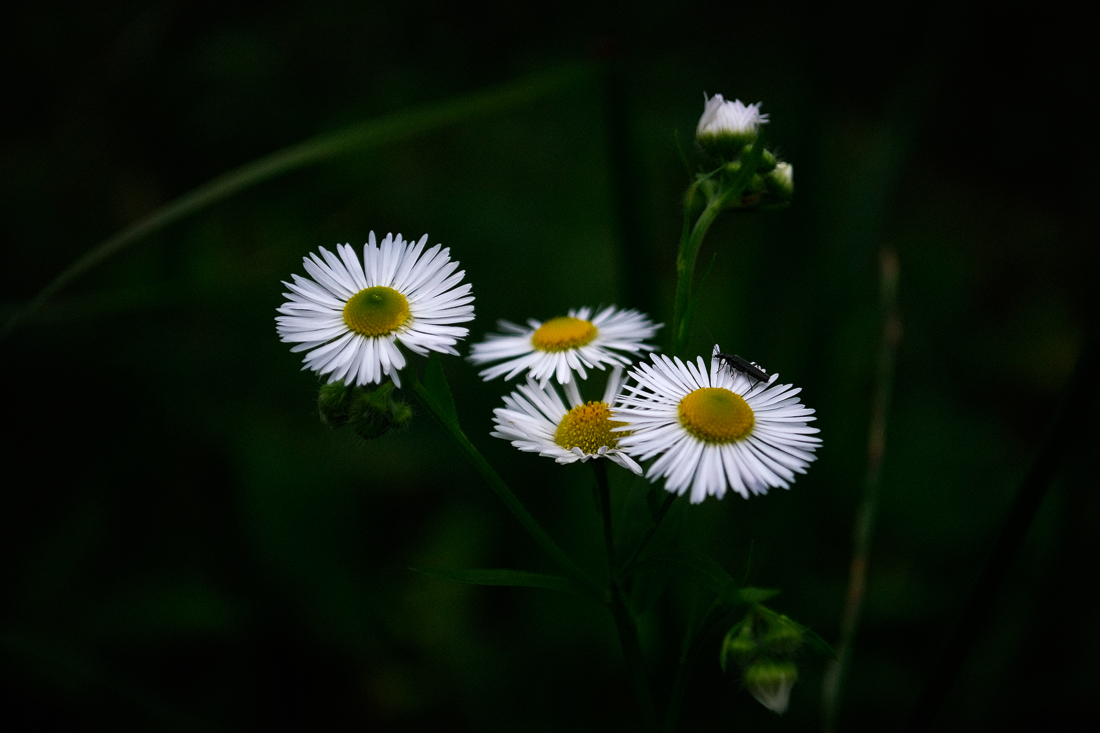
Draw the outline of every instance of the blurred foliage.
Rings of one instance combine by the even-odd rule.
[[[572,5],[326,2],[37,4],[15,9],[0,31],[8,104],[0,138],[1,316],[6,317],[96,243],[223,172],[320,133],[566,64],[589,64],[594,74],[549,98],[320,165],[258,186],[170,227],[89,273],[2,344],[7,423],[0,511],[0,672],[11,717],[78,729],[97,724],[149,729],[631,730],[635,715],[613,627],[601,608],[581,598],[538,589],[473,587],[412,573],[408,567],[553,569],[427,414],[408,429],[371,442],[321,425],[316,412],[318,380],[276,338],[273,318],[285,280],[309,250],[392,231],[445,243],[463,266],[477,298],[472,340],[494,329],[495,319],[549,318],[570,307],[617,302],[670,319],[685,172],[673,136],[689,141],[706,92],[764,102],[768,139],[797,170],[794,207],[778,214],[729,216],[713,226],[699,262],[718,256],[698,307],[690,354],[710,350],[709,336],[802,386],[825,440],[816,465],[788,492],[673,507],[662,541],[692,536],[734,576],[749,567],[749,583],[784,591],[768,604],[834,641],[847,580],[853,514],[862,484],[878,323],[875,287],[878,248],[899,252],[902,335],[867,600],[840,719],[842,729],[898,728],[967,595],[1076,359],[1094,312],[1097,142],[1086,107],[1096,82],[1087,23],[1066,5],[1000,7],[997,34],[976,7],[953,5]],[[1095,429],[1076,444],[939,722],[948,731],[1098,717],[1100,614],[1094,590],[1100,503],[1087,461]],[[504,384],[480,382],[471,366],[453,358],[445,364],[465,431],[572,556],[596,574],[602,569],[599,522],[583,466],[558,467],[487,436]],[[806,655],[784,717],[758,706],[718,664],[719,634],[688,688],[682,729],[806,730],[818,725],[821,661]],[[694,612],[688,585],[649,609],[641,626],[663,706],[678,638],[659,638],[662,620],[681,623]],[[615,511],[630,517],[650,487],[619,472],[611,478]]]

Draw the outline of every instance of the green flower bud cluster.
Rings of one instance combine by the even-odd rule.
[[[731,160],[723,157],[721,166],[710,173],[698,175],[696,184],[709,201],[721,197],[729,199],[726,208],[745,210],[771,210],[788,206],[794,194],[793,175],[793,165],[779,160],[773,152],[765,148],[760,152],[760,159],[747,180],[741,175],[750,158],[753,145],[744,145]],[[740,195],[732,197],[723,196],[732,188],[740,190]]]
[[[373,389],[357,386],[349,387],[341,380],[321,386],[318,396],[318,408],[321,421],[331,428],[351,427],[357,435],[365,439],[377,438],[393,430],[407,427],[412,422],[413,412],[409,405],[393,397],[394,385],[391,381]]]
[[[724,672],[732,660],[741,669],[743,683],[747,689],[762,705],[781,715],[787,709],[791,690],[798,678],[798,670],[793,658],[805,640],[805,630],[787,617],[757,605],[743,620],[730,629],[723,641],[720,654],[720,663]]]

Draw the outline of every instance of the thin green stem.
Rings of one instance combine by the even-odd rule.
[[[721,211],[727,208],[742,195],[750,183],[762,159],[764,148],[762,137],[758,137],[751,150],[742,158],[740,167],[736,173],[718,189],[709,195],[707,204],[690,230],[687,223],[690,219],[691,199],[697,192],[699,181],[692,183],[685,197],[684,222],[677,258],[677,285],[674,302],[673,337],[673,355],[681,355],[686,345],[690,328],[690,310],[692,283],[697,257],[707,232]]]
[[[469,460],[528,533],[543,550],[595,599],[606,604],[611,601],[607,593],[559,547],[521,503],[503,480],[465,435],[455,420],[449,418],[416,377],[411,381],[414,393],[420,401],[432,414],[463,451]]]
[[[669,493],[665,498],[652,525],[647,531],[645,535],[623,564],[618,574],[619,577],[627,575],[631,570],[645,548],[653,538],[672,505],[679,495],[674,493]]]
[[[586,67],[571,65],[445,101],[419,106],[318,136],[275,152],[221,175],[176,199],[92,248],[68,267],[10,318],[0,331],[0,341],[36,312],[59,292],[97,265],[133,244],[173,223],[253,186],[289,172],[351,152],[378,147],[457,123],[519,107],[573,85],[590,76]]]
[[[611,597],[610,608],[622,648],[625,662],[638,702],[645,731],[657,732],[657,720],[651,692],[646,678],[643,658],[634,619],[626,605],[621,589],[615,577],[614,540],[609,487],[605,462],[597,459],[592,461],[597,483],[603,522],[603,531],[609,571],[609,590]]]
[[[850,575],[836,658],[828,663],[823,680],[822,695],[822,710],[823,730],[828,733],[836,729],[843,679],[849,665],[865,592],[867,571],[879,500],[887,421],[892,392],[895,359],[901,328],[896,306],[899,268],[896,254],[888,249],[881,252],[880,271],[880,310],[883,323],[883,331],[879,352],[869,436],[867,465],[864,486],[864,495],[856,514]]]
[[[677,287],[675,295],[674,326],[674,341],[673,354],[681,355],[686,344],[689,326],[686,315],[691,295],[691,286],[698,254],[707,232],[724,206],[723,200],[715,199],[709,202],[689,232],[685,229],[677,258]]]

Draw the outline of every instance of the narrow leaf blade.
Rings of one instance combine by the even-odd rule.
[[[572,582],[563,577],[526,571],[503,569],[446,569],[410,568],[410,570],[429,577],[472,585],[526,587],[571,592],[581,592]]]

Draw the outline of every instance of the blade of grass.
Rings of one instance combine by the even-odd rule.
[[[515,81],[446,100],[419,106],[363,122],[334,132],[323,134],[275,152],[221,175],[172,201],[151,214],[135,222],[91,249],[64,270],[12,316],[0,331],[0,342],[57,294],[97,265],[137,242],[175,222],[258,184],[284,174],[352,152],[378,147],[452,125],[516,108],[580,83],[590,77],[588,67],[569,65],[525,77]]]
[[[865,592],[867,569],[877,513],[881,481],[881,469],[885,447],[886,427],[894,378],[894,367],[901,326],[897,310],[898,262],[896,252],[884,248],[880,260],[880,308],[883,324],[883,333],[880,345],[871,420],[863,498],[857,510],[849,581],[836,658],[828,664],[823,680],[822,701],[823,730],[827,732],[835,731],[841,696],[843,678],[849,664]]]

